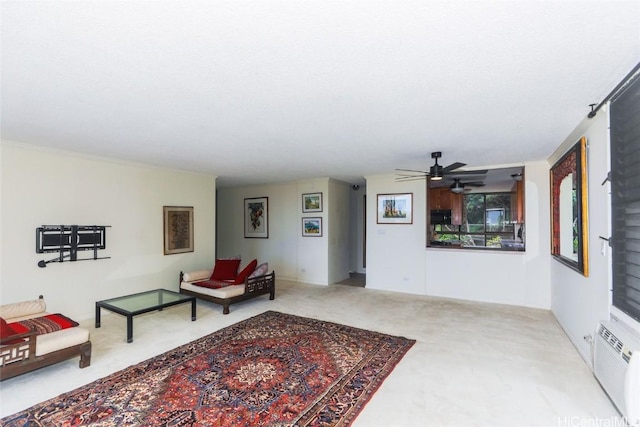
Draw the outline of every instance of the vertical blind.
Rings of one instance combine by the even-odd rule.
[[[611,176],[612,227],[613,287],[613,305],[636,320],[640,321],[640,79],[637,75],[612,98],[610,114],[611,154]]]

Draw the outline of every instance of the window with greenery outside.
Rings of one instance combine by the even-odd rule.
[[[470,193],[463,196],[462,225],[436,225],[435,229],[441,241],[459,241],[463,247],[492,248],[503,248],[507,242],[512,243],[518,243],[516,225],[512,220],[512,193]]]

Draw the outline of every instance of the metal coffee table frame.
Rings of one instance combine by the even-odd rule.
[[[101,323],[101,308],[120,314],[127,317],[127,343],[133,342],[133,317],[140,314],[155,311],[161,311],[165,308],[189,302],[191,302],[191,315],[192,321],[196,321],[196,298],[164,289],[155,289],[157,290],[148,291],[95,302],[95,327],[100,329]]]

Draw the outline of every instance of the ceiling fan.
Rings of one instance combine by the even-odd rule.
[[[480,175],[486,174],[487,170],[461,171],[456,170],[466,165],[466,163],[456,162],[444,167],[438,164],[438,159],[442,157],[442,152],[431,152],[431,158],[435,159],[435,163],[429,169],[429,171],[425,171],[401,169],[395,169],[400,172],[395,181],[404,181],[420,179],[427,177],[432,181],[438,181],[448,176],[453,175],[457,176]]]

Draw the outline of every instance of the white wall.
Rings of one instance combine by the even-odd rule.
[[[62,312],[77,320],[93,318],[95,309],[95,301],[139,291],[161,288],[178,290],[178,271],[211,264],[215,256],[215,176],[171,170],[40,148],[2,140],[0,144],[1,211],[0,224],[2,235],[0,242],[0,299],[2,304],[45,296],[50,311]],[[104,260],[51,263],[44,269],[37,266],[38,260],[55,258],[57,254],[36,254],[35,249],[36,228],[45,224],[86,225],[111,225],[106,234],[106,249],[99,255],[112,257]],[[194,206],[195,252],[163,256],[163,205]],[[92,257],[87,253],[79,253],[78,258]]]
[[[296,182],[296,188],[291,196],[296,200],[297,207],[294,211],[297,218],[291,223],[289,232],[295,235],[297,245],[296,256],[291,259],[297,259],[298,271],[291,277],[297,281],[314,284],[325,285],[329,284],[329,237],[332,233],[332,225],[328,214],[332,200],[329,194],[329,178],[324,178],[312,180],[307,180]],[[319,237],[303,237],[301,221],[303,216],[308,217],[323,217],[323,235]],[[323,192],[323,212],[302,213],[302,194]]]
[[[302,237],[302,194],[322,192],[325,206],[327,202],[328,178],[321,178],[311,180],[267,185],[249,186],[234,188],[223,188],[218,190],[218,256],[231,256],[239,254],[244,258],[257,258],[259,262],[268,262],[271,270],[275,270],[277,277],[289,280],[298,280],[310,283],[326,285],[328,280],[327,264],[328,259],[326,207],[321,213],[305,213],[307,217],[323,217],[324,233],[322,237]],[[244,198],[269,197],[269,239],[244,239]]]
[[[317,178],[286,183],[232,188],[222,188],[218,190],[218,256],[241,255],[243,259],[249,257],[268,262],[279,278],[313,284],[324,285],[347,278],[349,271],[349,216],[349,184],[328,178]],[[251,197],[269,197],[269,239],[245,239],[243,230],[244,198]],[[302,217],[321,217],[323,221],[323,235],[319,237],[302,237]],[[302,194],[318,192],[323,194],[323,212],[302,213]]]
[[[301,199],[299,194],[296,198],[297,188],[297,183],[287,183],[283,184],[252,186],[237,188],[223,188],[218,190],[217,210],[217,256],[222,257],[240,255],[243,260],[257,259],[259,263],[268,261],[270,269],[276,271],[276,277],[289,279],[297,277],[298,265],[298,237],[301,233]],[[244,238],[244,198],[268,197],[268,226],[269,234],[268,238]],[[326,246],[324,251],[320,251],[326,261]]]
[[[585,277],[581,274],[553,259],[551,264],[552,310],[569,337],[587,363],[591,364],[590,345],[582,338],[586,335],[593,335],[598,321],[609,318],[611,278],[610,272],[611,258],[609,249],[598,236],[608,237],[610,233],[610,184],[601,185],[607,175],[609,168],[609,152],[608,109],[601,109],[595,118],[583,120],[549,160],[553,164],[584,135],[587,139],[587,178],[588,192],[589,246],[588,251],[589,277]]]
[[[367,288],[388,290],[416,294],[426,294],[425,276],[426,270],[425,256],[426,238],[426,180],[421,180],[398,183],[393,175],[367,176]],[[398,224],[377,224],[377,194],[413,193],[413,221],[412,225]]]
[[[367,176],[367,207],[370,214],[367,222],[367,287],[452,298],[543,308],[550,308],[550,295],[549,214],[548,207],[549,193],[548,162],[525,163],[525,193],[526,253],[456,249],[426,248],[426,181],[395,182],[394,176]],[[387,225],[375,224],[376,195],[382,193],[399,193],[414,192],[414,225]]]

